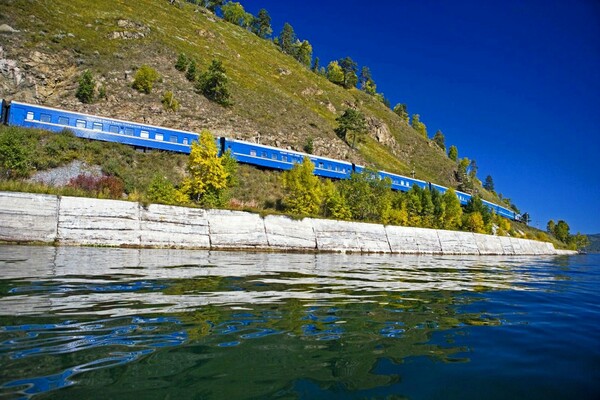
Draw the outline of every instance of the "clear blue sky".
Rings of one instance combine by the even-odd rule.
[[[279,34],[285,22],[290,22],[299,38],[309,40],[321,64],[347,56],[370,68],[375,82],[392,104],[406,103],[410,114],[419,113],[431,137],[439,128],[445,134],[447,145],[454,144],[459,148],[459,156],[477,160],[481,181],[489,174],[493,177],[497,191],[512,199],[519,208],[530,213],[533,225],[544,229],[548,219],[564,219],[571,225],[571,232],[600,233],[600,46],[600,0],[550,0],[460,1],[409,0],[364,2],[351,0],[313,1],[254,0],[241,2],[255,16],[261,7],[271,14],[274,36]]]

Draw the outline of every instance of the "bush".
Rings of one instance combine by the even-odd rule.
[[[35,142],[33,138],[29,136],[28,131],[16,128],[9,128],[0,131],[0,168],[1,178],[7,179],[27,177],[32,169],[34,157],[34,150]]]
[[[95,81],[92,74],[89,70],[86,70],[79,79],[79,86],[76,92],[76,97],[83,103],[92,103],[94,98],[95,85]]]
[[[192,59],[187,67],[186,75],[186,79],[191,82],[195,82],[197,79],[197,65],[196,60]]]
[[[134,81],[132,85],[133,88],[141,92],[148,94],[151,92],[153,85],[160,77],[156,70],[146,65],[142,65],[135,74]]]
[[[188,65],[189,61],[185,53],[180,53],[176,62],[175,67],[178,70],[182,72],[187,70]]]
[[[105,176],[97,177],[89,175],[81,174],[74,178],[72,178],[69,182],[67,186],[86,191],[100,197],[108,197],[114,199],[121,198],[124,190],[124,185],[122,180],[114,176]]]
[[[165,110],[170,111],[177,112],[180,106],[179,102],[175,99],[173,93],[170,91],[166,91],[168,92],[165,92],[161,101]]]

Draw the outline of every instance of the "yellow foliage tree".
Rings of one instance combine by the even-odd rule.
[[[323,198],[323,193],[319,179],[313,173],[314,165],[308,157],[305,157],[301,164],[297,164],[289,171],[284,172],[282,176],[284,189],[288,191],[284,199],[287,209],[294,214],[303,215],[314,215],[318,214]]]
[[[210,132],[205,130],[200,134],[199,141],[192,143],[187,167],[188,177],[185,178],[182,185],[182,192],[186,193],[191,199],[205,206],[222,206],[222,195],[228,184],[229,174],[223,164],[223,160],[218,157],[218,149],[214,138]]]
[[[453,230],[460,228],[462,217],[463,212],[461,207],[460,202],[453,188],[449,188],[442,196],[442,201],[444,205],[444,214],[443,214],[441,227],[444,229]]]
[[[481,213],[477,212],[473,212],[465,216],[463,223],[463,228],[471,232],[478,233],[486,233],[485,226]]]

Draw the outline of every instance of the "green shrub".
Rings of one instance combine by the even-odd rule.
[[[182,72],[187,70],[189,61],[185,53],[180,53],[176,62],[175,67],[178,70]]]
[[[156,70],[146,65],[142,65],[135,74],[134,81],[132,85],[133,88],[141,92],[148,94],[151,92],[153,85],[160,77]]]
[[[197,79],[197,64],[196,62],[193,58],[189,63],[187,67],[186,74],[186,79],[191,82],[195,82]]]
[[[92,74],[89,70],[86,70],[79,79],[79,86],[76,92],[76,97],[83,103],[92,103],[94,98],[95,85],[95,81]]]
[[[161,101],[163,105],[163,107],[166,111],[170,111],[177,112],[180,106],[179,102],[175,99],[173,93],[170,91],[168,91],[163,94],[163,97]]]
[[[207,98],[223,106],[231,105],[230,98],[230,94],[227,86],[228,84],[228,78],[221,61],[213,60],[207,71],[200,75],[196,89]]]

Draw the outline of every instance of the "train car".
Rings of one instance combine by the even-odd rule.
[[[482,200],[483,204],[489,208],[492,211],[497,214],[501,216],[512,220],[516,220],[517,218],[517,213],[507,208],[490,202],[485,200]]]
[[[435,190],[439,192],[441,194],[443,194],[449,189],[443,186],[432,183],[429,183],[430,190]]]
[[[8,104],[4,99],[0,99],[0,124],[7,124]]]
[[[381,179],[388,178],[391,180],[391,189],[399,191],[408,191],[415,185],[416,185],[423,189],[427,188],[428,186],[427,182],[412,178],[400,175],[394,174],[384,171],[379,171],[379,175]]]
[[[165,128],[151,125],[135,123],[126,121],[61,110],[43,106],[33,105],[12,101],[10,107],[6,121],[10,125],[43,129],[58,132],[68,129],[73,132],[76,136],[89,139],[121,143],[141,148],[146,148],[185,153],[189,153],[191,141],[198,140],[198,135],[194,133]]]
[[[237,161],[262,167],[275,169],[288,170],[292,169],[295,164],[302,163],[304,157],[309,157],[315,166],[314,174],[320,176],[338,179],[348,179],[352,171],[352,164],[347,162],[316,156],[294,151],[281,149],[240,140],[223,138],[222,141],[222,151],[230,150],[232,155]]]

